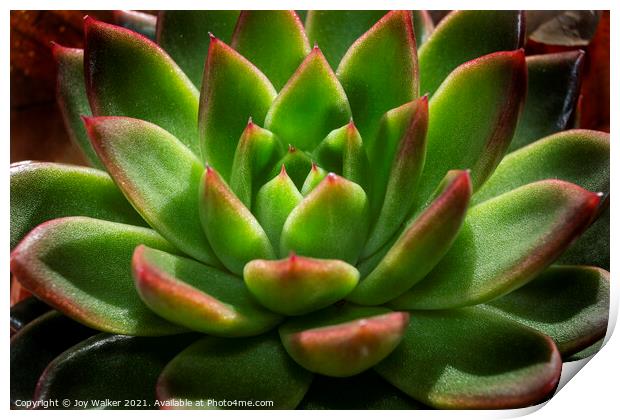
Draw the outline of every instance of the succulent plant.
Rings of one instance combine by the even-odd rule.
[[[85,18],[84,50],[52,46],[58,65],[58,97],[67,128],[94,168],[52,163],[22,162],[11,167],[11,273],[37,298],[55,309],[21,328],[12,339],[12,385],[15,395],[38,380],[34,400],[107,398],[145,402],[120,408],[175,406],[247,408],[257,401],[272,401],[268,408],[513,408],[536,404],[553,395],[564,361],[595,352],[606,332],[609,300],[608,246],[609,134],[571,128],[584,52],[577,51],[526,57],[523,49],[525,26],[522,12],[453,11],[435,29],[427,12],[309,11],[304,23],[294,11],[175,11],[160,13],[156,21],[134,13],[116,15],[120,26]],[[40,345],[52,341],[55,350],[41,356]]]

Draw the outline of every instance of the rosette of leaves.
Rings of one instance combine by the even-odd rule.
[[[12,375],[38,382],[33,399],[142,398],[149,403],[173,407],[186,400],[206,409],[205,401],[273,401],[269,408],[514,408],[540,403],[554,392],[565,360],[594,352],[606,332],[609,300],[608,241],[609,134],[569,128],[576,103],[583,52],[524,57],[524,24],[522,12],[454,11],[435,28],[426,12],[309,11],[303,21],[292,11],[160,12],[156,22],[133,14],[117,14],[121,27],[86,18],[84,50],[53,46],[59,66],[58,97],[67,127],[94,167],[26,162],[11,167],[11,267],[13,275],[37,298],[56,309],[24,327],[13,338]],[[38,349],[64,340],[67,346],[37,360]]]

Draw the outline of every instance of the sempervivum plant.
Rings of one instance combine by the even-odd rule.
[[[34,400],[111,398],[124,408],[174,406],[246,408],[265,404],[270,408],[415,408],[516,408],[539,403],[554,393],[564,361],[595,352],[607,328],[609,282],[608,261],[609,136],[600,132],[571,129],[583,57],[583,51],[524,57],[524,15],[519,12],[454,11],[435,29],[427,12],[308,12],[304,23],[293,11],[160,12],[156,22],[136,14],[118,14],[123,27],[86,18],[84,50],[53,46],[59,66],[58,93],[67,128],[95,168],[32,162],[15,163],[11,170],[11,272],[25,288],[59,312],[47,313],[19,331],[13,338],[12,383],[16,394],[38,379]],[[35,349],[51,340],[56,351],[41,355]]]

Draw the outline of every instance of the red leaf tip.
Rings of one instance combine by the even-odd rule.
[[[287,174],[286,169],[284,163],[283,165],[282,163],[281,168],[279,175],[280,176],[284,177],[288,175]]]
[[[331,172],[329,172],[325,179],[329,182],[327,183],[334,183],[337,181],[338,177],[335,173]]]
[[[318,171],[318,165],[313,160],[311,167],[311,171],[316,172]]]
[[[288,147],[288,153],[294,153],[296,152],[296,148],[291,144],[289,144]]]

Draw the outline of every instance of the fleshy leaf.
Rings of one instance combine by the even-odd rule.
[[[412,10],[413,25],[415,34],[416,43],[418,47],[425,43],[430,36],[434,30],[434,24],[431,16],[429,12],[425,10]]]
[[[11,250],[31,230],[41,223],[56,218],[70,216],[85,216],[146,227],[146,222],[134,210],[107,174],[99,170],[77,166],[53,163],[21,162],[12,165],[10,171],[10,227],[11,231],[10,240]]]
[[[311,44],[320,46],[327,60],[333,69],[336,69],[340,61],[354,41],[368,30],[380,19],[385,15],[387,11],[375,10],[369,10],[365,11],[361,10],[350,11],[342,10],[309,10],[304,24]]]
[[[182,251],[195,258],[209,265],[220,265],[200,226],[198,207],[198,188],[203,169],[199,159],[177,139],[163,129],[149,122],[121,117],[100,117],[85,119],[86,126],[96,151],[118,186],[146,221],[164,237]]]
[[[316,375],[308,392],[298,407],[301,410],[401,410],[424,409],[425,407],[394,387],[372,370],[368,370],[360,374],[345,378],[336,378]]]
[[[132,262],[134,280],[140,297],[150,309],[165,319],[193,330],[216,336],[236,337],[255,335],[265,332],[277,324],[282,318],[266,310],[255,302],[244,286],[240,278],[214,268],[203,265],[195,261],[143,246],[139,246],[134,252]]]
[[[385,188],[385,194],[381,196],[375,196],[374,199],[382,201],[381,210],[372,219],[376,220],[364,249],[363,256],[373,255],[397,230],[406,219],[413,205],[418,184],[424,166],[426,150],[426,136],[428,124],[428,104],[427,97],[425,96],[415,101],[415,109],[404,134],[400,140],[392,162],[390,173]]]
[[[259,182],[266,178],[271,169],[284,153],[283,147],[277,138],[270,132],[249,121],[240,138],[234,157],[230,183],[230,187],[247,208],[252,208],[252,201],[261,185]]]
[[[609,272],[595,267],[569,266],[552,266],[538,277],[526,285],[499,299],[493,301],[484,307],[535,329],[552,338],[563,356],[568,356],[589,346],[604,336],[608,325],[610,291]]]
[[[10,309],[10,325],[11,335],[20,330],[40,316],[52,310],[48,305],[34,297],[30,296],[12,305]]]
[[[463,226],[453,246],[430,274],[406,293],[392,302],[390,306],[400,309],[439,309],[457,307],[481,303],[508,293],[532,280],[559,256],[586,228],[596,213],[601,197],[572,184],[557,180],[546,180],[526,185],[469,209]]]
[[[58,105],[62,115],[68,135],[74,144],[78,146],[90,164],[102,170],[103,166],[92,147],[81,119],[81,115],[90,115],[91,111],[86,91],[84,76],[84,53],[82,49],[66,48],[54,43],[52,47],[52,52],[57,64],[57,75],[56,92]]]
[[[56,311],[51,311],[37,318],[11,337],[10,346],[10,397],[11,409],[22,409],[26,407],[16,405],[27,401],[32,400],[37,382],[43,371],[51,361],[68,348],[97,332],[71,320]]]
[[[236,274],[242,274],[244,265],[251,260],[259,258],[274,258],[275,254],[266,233],[247,207],[235,196],[215,169],[207,167],[200,181],[199,196],[199,211],[202,227],[214,251],[226,268]]]
[[[234,32],[232,37],[231,46],[260,69],[269,79],[278,91],[283,87],[311,49],[306,36],[303,25],[294,10],[247,10],[241,12]]]
[[[584,51],[569,51],[561,53],[540,55],[527,57],[528,79],[527,95],[523,112],[519,120],[509,151],[516,150],[536,140],[567,128],[575,109],[579,93],[581,72],[584,60]]]
[[[356,41],[349,49],[338,66],[337,74],[347,95],[355,121],[364,141],[368,141],[375,136],[381,116],[390,109],[412,100],[418,96],[418,67],[415,40],[413,31],[411,11],[391,11],[386,15]]]
[[[69,349],[57,357],[45,370],[38,383],[34,401],[65,400],[71,401],[70,409],[139,409],[146,410],[159,408],[153,405],[153,392],[159,375],[169,361],[179,352],[196,340],[196,336],[191,334],[178,335],[174,339],[157,337],[134,337],[102,333],[89,338]],[[86,407],[74,405],[76,400],[87,403]],[[68,409],[63,406],[58,406],[59,409]]]
[[[409,321],[409,315],[405,312],[391,312],[384,308],[359,307],[350,305],[331,307],[304,317],[293,318],[280,327],[280,336],[284,346],[289,354],[295,361],[308,370],[328,376],[343,377],[355,375],[373,366],[382,360],[396,348],[402,339]]]
[[[411,312],[410,322],[402,343],[394,352],[374,368],[378,373],[398,388],[417,400],[436,408],[481,409],[496,409],[525,407],[541,402],[552,393],[558,382],[562,366],[560,354],[550,338],[518,323],[479,308],[468,308],[460,310]]]
[[[168,10],[159,12],[157,23],[157,41],[160,46],[171,55],[174,60],[184,71],[196,87],[201,86],[205,63],[205,58],[208,53],[211,39],[210,32],[225,42],[229,42],[239,15],[239,11],[221,10]]]
[[[231,340],[217,337],[206,337],[193,344],[174,358],[166,367],[160,376],[157,386],[157,398],[164,403],[171,403],[175,399],[189,400],[197,408],[221,409],[230,408],[236,409],[249,407],[225,405],[213,406],[211,401],[273,401],[272,405],[255,407],[270,409],[294,409],[306,393],[312,379],[312,375],[297,365],[289,358],[275,334],[270,334],[257,337]]]
[[[427,200],[447,171],[453,169],[470,169],[474,191],[478,189],[491,174],[504,155],[513,135],[526,92],[526,71],[525,58],[523,50],[494,53],[469,62],[456,69],[446,80],[430,101],[426,160],[417,195],[418,199],[418,207]]]
[[[270,108],[265,120],[265,126],[279,136],[283,142],[307,151],[312,151],[330,131],[341,126],[351,119],[351,110],[344,90],[318,47],[314,47],[280,92]]]
[[[543,179],[560,179],[571,182],[591,191],[600,192],[609,192],[610,162],[610,152],[609,133],[585,130],[569,130],[560,133],[554,134],[531,144],[508,155],[504,158],[490,178],[474,196],[472,202],[477,204],[526,184]]]
[[[256,202],[253,213],[255,214],[256,218],[265,231],[274,249],[279,251],[280,238],[283,226],[288,216],[295,207],[302,201],[303,197],[298,190],[293,181],[289,178],[283,164],[280,174],[270,181],[261,187],[257,195]]]
[[[411,221],[374,270],[362,280],[356,289],[346,299],[359,304],[371,305],[382,304],[399,296],[427,275],[450,249],[460,229],[466,214],[471,194],[471,184],[468,173],[464,171],[450,171],[444,180],[437,197],[420,215]]]
[[[209,48],[201,90],[199,116],[198,122],[201,148],[203,160],[216,169],[226,180],[230,179],[231,169],[237,144],[249,118],[262,126],[269,107],[276,96],[276,92],[270,81],[255,66],[233,49],[217,38],[212,38]]]
[[[311,169],[302,186],[301,191],[302,196],[306,196],[319,185],[328,174],[325,170],[316,165],[316,163],[313,163]]]
[[[452,12],[440,22],[432,34],[419,50],[419,60],[420,86],[421,92],[433,95],[449,74],[460,65],[468,61],[487,54],[499,51],[514,50],[522,46],[525,33],[525,23],[523,13],[518,11],[461,10]]]
[[[289,215],[283,227],[280,246],[280,255],[286,255],[292,251],[300,255],[318,258],[340,259],[354,265],[358,258],[367,234],[369,221],[368,204],[365,192],[358,185],[336,175],[331,172]]]
[[[264,306],[275,312],[293,316],[300,315],[326,307],[344,298],[356,286],[359,279],[359,273],[356,268],[342,261],[337,260],[317,259],[303,257],[293,254],[287,258],[275,261],[263,260],[255,260],[250,262],[245,266],[243,275],[246,286],[258,301]]]
[[[84,70],[88,97],[93,114],[99,116],[123,116],[141,119],[160,126],[174,135],[195,154],[199,155],[199,146],[196,125],[198,110],[198,91],[184,73],[162,49],[150,40],[130,30],[101,22],[87,16],[85,23],[85,37]]]
[[[369,165],[362,139],[352,119],[348,124],[330,132],[317,147],[313,153],[316,157],[319,163],[328,171],[340,174],[345,178],[364,187],[367,183]]]
[[[306,178],[312,167],[313,162],[311,156],[302,150],[298,149],[293,146],[289,145],[287,153],[284,155],[272,169],[268,179],[270,180],[276,177],[281,171],[283,165],[285,168],[288,175],[298,189],[301,189]]]
[[[130,10],[114,10],[113,15],[115,24],[136,32],[141,34],[153,40],[156,38],[156,30],[157,16],[147,13]]]
[[[183,330],[155,315],[140,299],[134,287],[131,272],[131,258],[135,247],[141,244],[173,252],[174,248],[155,232],[149,229],[82,217],[68,217],[50,221],[35,228],[11,254],[11,272],[19,278],[21,283],[37,297],[75,320],[98,330],[129,335],[164,335],[177,333]]]
[[[580,360],[590,357],[594,355],[600,351],[604,344],[604,337],[595,343],[588,347],[562,360],[568,362]]]

